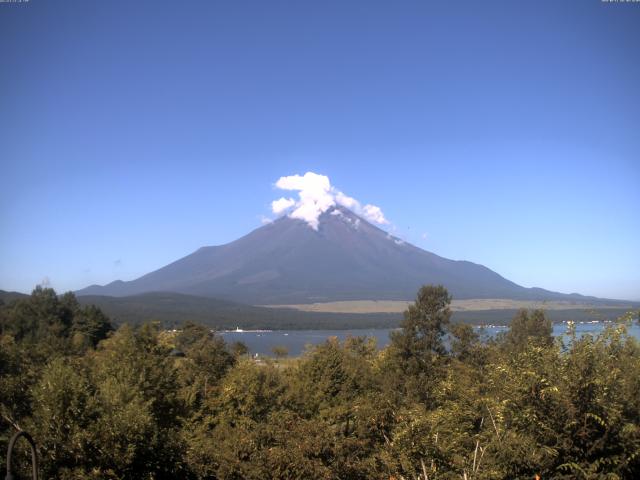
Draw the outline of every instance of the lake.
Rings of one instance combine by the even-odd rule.
[[[241,332],[233,331],[218,332],[228,342],[241,341],[248,347],[251,354],[257,354],[261,356],[272,356],[272,348],[276,346],[283,346],[287,348],[290,356],[297,356],[301,354],[307,345],[316,345],[322,343],[330,337],[336,337],[342,341],[347,337],[362,336],[372,337],[376,339],[379,349],[389,344],[389,333],[394,329],[354,329],[352,330],[285,330],[263,331],[245,331]],[[587,334],[599,334],[605,326],[613,324],[610,322],[576,323],[576,332],[579,336]],[[476,327],[481,334],[483,338],[490,338],[509,328],[504,326],[487,326],[482,329]],[[556,323],[553,328],[554,336],[564,335],[568,327],[567,323]],[[640,326],[636,321],[628,330],[629,334],[640,340]]]

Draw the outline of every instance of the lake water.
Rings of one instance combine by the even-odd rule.
[[[352,330],[285,330],[263,331],[246,331],[242,332],[230,331],[220,333],[227,342],[241,341],[248,347],[251,354],[257,354],[261,356],[272,356],[272,349],[276,346],[283,346],[287,348],[290,356],[297,356],[301,354],[307,345],[316,345],[322,343],[331,337],[336,337],[342,341],[347,337],[364,336],[375,338],[380,349],[389,344],[389,334],[393,329],[354,329]],[[580,335],[591,334],[595,335],[601,332],[605,326],[612,324],[608,322],[596,322],[592,323],[576,323],[576,333]],[[488,338],[508,329],[508,327],[500,326],[489,326],[479,331],[483,338]],[[568,327],[566,323],[554,324],[553,332],[555,336],[565,335]],[[636,321],[628,330],[629,334],[640,340],[640,326]]]

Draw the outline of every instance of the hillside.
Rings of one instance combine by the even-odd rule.
[[[4,303],[7,304],[14,300],[24,298],[26,298],[28,295],[22,293],[9,291],[0,290],[0,304]]]

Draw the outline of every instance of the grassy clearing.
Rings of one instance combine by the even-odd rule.
[[[455,312],[498,310],[517,310],[523,308],[529,309],[542,308],[546,310],[604,309],[617,308],[633,309],[634,307],[631,303],[627,306],[620,305],[592,304],[567,301],[526,301],[503,299],[477,299],[457,300],[453,299],[450,309]],[[280,305],[262,305],[271,308],[290,308],[307,312],[336,313],[357,313],[361,314],[372,313],[402,313],[413,301],[363,300],[355,301],[340,301],[323,303]]]

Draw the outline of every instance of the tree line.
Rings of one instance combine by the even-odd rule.
[[[551,323],[541,310],[518,312],[508,331],[492,341],[481,342],[471,326],[450,322],[450,296],[442,286],[424,286],[385,349],[378,349],[370,338],[329,339],[296,359],[254,361],[240,344],[229,345],[206,327],[187,322],[174,334],[151,322],[135,327],[124,325],[116,329],[97,307],[81,306],[70,292],[59,297],[52,289],[36,288],[30,297],[0,305],[0,450],[6,451],[8,439],[18,428],[29,431],[38,444],[42,478],[79,479],[493,479],[544,478],[625,479],[640,478],[640,346],[621,321],[596,336],[570,334],[567,341],[551,336]],[[26,448],[17,459],[26,476],[28,464]]]

